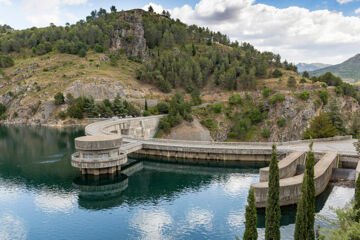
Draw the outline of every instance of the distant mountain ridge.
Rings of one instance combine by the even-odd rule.
[[[330,72],[337,76],[342,78],[344,81],[356,83],[356,82],[360,82],[360,53],[349,59],[340,64],[334,65],[320,69],[319,69],[309,72],[311,76],[318,76],[327,72]]]
[[[295,66],[297,66],[299,72],[310,71],[312,71],[320,69],[331,66],[330,64],[318,63],[309,63],[311,64],[303,63],[299,63]]]

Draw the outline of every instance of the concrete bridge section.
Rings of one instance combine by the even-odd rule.
[[[327,153],[315,164],[314,171],[314,178],[315,182],[316,196],[323,192],[327,185],[331,177],[333,168],[337,167],[337,163],[338,157],[336,152],[330,152],[332,153]],[[301,194],[301,190],[302,182],[304,174],[291,177],[280,179],[280,205],[283,206],[287,205],[296,204],[300,198]],[[253,186],[256,202],[256,206],[259,208],[266,207],[268,187],[268,182],[262,182],[251,185]]]

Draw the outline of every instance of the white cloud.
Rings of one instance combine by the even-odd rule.
[[[83,4],[87,2],[87,0],[23,0],[22,5],[23,11],[26,13],[25,18],[32,24],[39,27],[43,26],[47,26],[51,23],[60,24],[66,21],[71,21],[79,19],[73,15],[66,10],[63,6],[70,5],[76,5]]]
[[[354,11],[356,14],[360,14],[360,8],[359,8]]]
[[[337,0],[338,3],[343,4],[355,1],[353,0]]]
[[[337,12],[326,10],[311,11],[307,9],[298,7],[290,7],[281,9],[271,6],[263,4],[256,4],[254,0],[202,0],[193,8],[188,5],[172,9],[171,14],[174,19],[178,18],[188,24],[196,24],[202,26],[206,26],[215,31],[219,31],[229,35],[232,40],[244,41],[249,42],[261,50],[272,51],[293,62],[314,62],[337,63],[342,61],[356,54],[356,49],[360,49],[360,18],[344,16],[341,12]]]
[[[154,12],[158,13],[162,13],[162,12],[164,9],[162,6],[152,2],[148,3],[150,4],[145,5],[142,9],[146,11],[148,10],[149,6],[152,6],[154,10]]]
[[[13,3],[9,0],[0,0],[0,4],[10,5]]]
[[[62,0],[63,5],[64,4],[71,5],[77,5],[87,3],[87,0]]]

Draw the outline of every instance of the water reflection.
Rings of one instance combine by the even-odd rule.
[[[198,165],[190,165],[144,161],[143,169],[127,177],[120,174],[111,178],[107,177],[94,178],[88,177],[81,177],[78,170],[71,167],[70,156],[74,149],[73,141],[76,136],[83,135],[83,131],[75,129],[56,129],[36,127],[0,127],[0,239],[84,239],[88,240],[102,238],[107,239],[233,239],[244,234],[245,207],[250,184],[259,180],[258,170],[260,166],[239,164],[233,168]],[[342,206],[353,198],[354,190],[340,187],[330,187],[316,199],[316,210],[323,215],[332,216],[328,206]],[[292,206],[282,209],[281,232],[283,239],[292,239],[294,227],[296,208]],[[264,235],[265,215],[264,210],[258,210],[258,224],[259,240]],[[316,224],[326,225],[317,219]]]
[[[97,210],[110,208],[118,206],[122,204],[123,202],[122,192],[128,187],[128,177],[123,174],[116,174],[118,175],[106,176],[80,176],[74,179],[73,184],[74,187],[79,190],[79,206],[83,207],[87,209],[92,209]]]

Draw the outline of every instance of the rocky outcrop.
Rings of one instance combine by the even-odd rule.
[[[112,41],[112,48],[115,50],[120,50],[125,52],[128,56],[142,60],[146,58],[146,41],[144,37],[144,30],[142,22],[142,18],[144,11],[140,9],[136,9],[131,11],[122,11],[118,14],[120,14],[120,25],[118,29],[114,31],[114,35]]]

